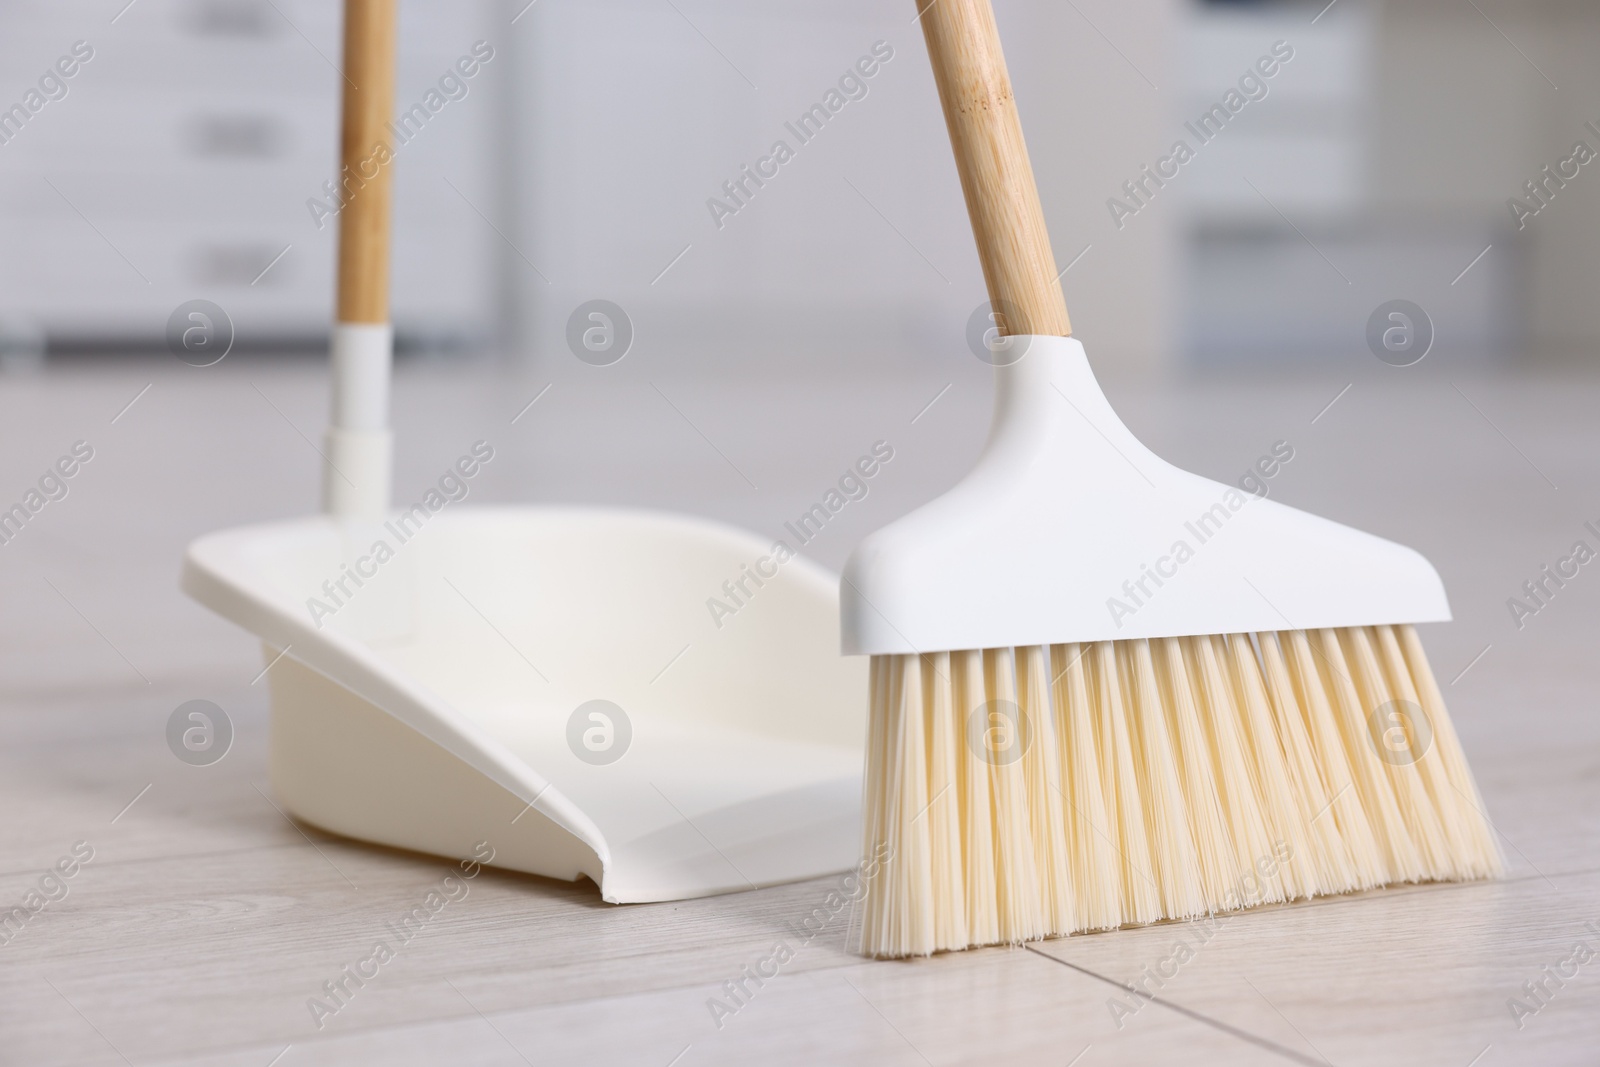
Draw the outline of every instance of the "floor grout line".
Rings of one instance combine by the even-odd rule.
[[[1311,1058],[1270,1040],[1159,996],[1152,996],[1133,987],[1079,965],[1044,952],[1029,944],[1022,946],[1031,954],[1105,983],[1125,993],[1137,992],[1153,1003],[1294,1062],[1309,1067],[1328,1067],[1324,1061]]]

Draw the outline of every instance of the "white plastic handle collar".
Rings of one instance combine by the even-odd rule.
[[[389,508],[392,467],[392,436],[388,427],[393,338],[391,325],[336,323],[332,333],[332,407],[329,427],[325,435],[323,483],[323,510],[337,519],[371,519],[383,516]]]

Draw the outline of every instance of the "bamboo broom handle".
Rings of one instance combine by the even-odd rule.
[[[992,10],[990,0],[916,0],[993,309],[1005,320],[998,323],[1006,334],[1071,336],[1071,328]]]
[[[338,263],[338,322],[380,324],[389,321],[389,236],[391,201],[390,135],[387,126],[393,115],[396,36],[396,0],[347,0],[345,7],[344,73],[341,148],[341,181],[348,199],[340,215]]]

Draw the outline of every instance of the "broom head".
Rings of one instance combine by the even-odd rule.
[[[1138,442],[1111,410],[1075,339],[1024,335],[1004,339],[992,436],[974,470],[950,492],[867,538],[848,561],[840,594],[845,652],[873,656],[862,853],[877,859],[859,915],[859,949],[870,956],[905,956],[1153,922],[1395,883],[1494,877],[1503,860],[1413,624],[1450,618],[1442,583],[1431,565],[1413,550],[1172,467]]]

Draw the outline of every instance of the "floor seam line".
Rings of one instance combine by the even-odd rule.
[[[1034,955],[1110,985],[1122,992],[1148,997],[1149,1001],[1234,1037],[1307,1067],[1329,1067],[1324,1061],[1306,1056],[1275,1042],[1164,998],[1147,994],[1128,985],[1079,965],[1042,952],[1031,945],[1023,945],[1024,949]]]

